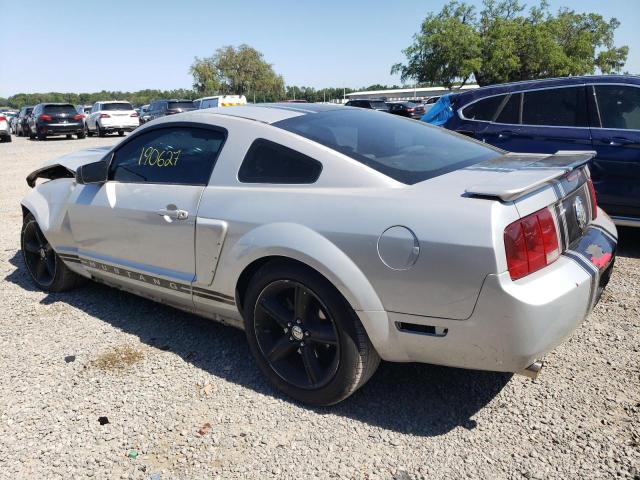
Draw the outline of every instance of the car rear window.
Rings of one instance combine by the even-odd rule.
[[[317,142],[350,157],[371,168],[405,184],[414,184],[477,163],[494,158],[502,154],[499,150],[462,137],[443,129],[395,115],[380,115],[366,110],[347,109],[299,116],[276,122],[273,125]]]
[[[73,105],[45,105],[43,109],[43,113],[48,114],[62,114],[64,113],[74,115],[77,113]]]
[[[195,107],[193,102],[191,101],[169,101],[168,104],[168,109],[194,109]]]
[[[133,108],[131,104],[127,102],[119,102],[115,103],[108,103],[102,104],[102,110],[133,110]]]
[[[384,109],[388,108],[387,104],[385,102],[381,101],[371,101],[370,103],[372,108],[380,108]]]

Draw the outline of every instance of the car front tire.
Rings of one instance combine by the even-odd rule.
[[[56,253],[43,234],[37,222],[32,214],[28,214],[25,218],[21,232],[21,249],[23,258],[28,274],[37,288],[49,292],[60,292],[72,289],[84,283],[86,279],[70,270]]]
[[[328,280],[318,273],[302,265],[288,262],[273,261],[266,264],[252,278],[246,291],[243,314],[247,339],[252,353],[262,371],[277,388],[302,403],[317,406],[326,406],[336,404],[351,395],[371,377],[379,364],[380,360],[356,314],[348,303]]]

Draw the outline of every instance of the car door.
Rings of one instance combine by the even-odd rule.
[[[102,184],[77,186],[78,190],[69,211],[70,228],[80,257],[96,277],[102,277],[111,282],[120,283],[151,295],[161,296],[165,301],[181,306],[192,307],[190,285],[194,277],[195,268],[194,251],[196,213],[201,194],[209,179],[217,157],[226,137],[226,131],[202,126],[163,126],[137,135],[122,144],[111,154],[108,180]]]
[[[96,126],[96,119],[99,114],[100,113],[96,113],[99,111],[99,104],[97,103],[93,105],[90,115],[88,116],[86,120],[87,128],[92,129],[90,130],[95,130]]]
[[[597,155],[592,164],[592,176],[600,204],[610,215],[626,217],[640,217],[640,86],[619,84],[597,84],[587,86],[593,99],[590,103],[593,113],[590,117],[592,142]]]
[[[503,101],[494,119],[483,132],[483,138],[489,143],[509,151],[539,153],[554,153],[559,150],[591,150],[591,140],[587,113],[585,85],[574,85],[525,91],[513,93]]]

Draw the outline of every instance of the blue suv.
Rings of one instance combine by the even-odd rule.
[[[450,95],[439,101],[441,110],[448,101],[451,105],[439,123],[444,127],[491,144],[508,151],[542,153],[553,153],[559,150],[595,150],[597,154],[590,166],[599,204],[619,225],[640,226],[640,76],[609,75],[576,77],[529,81],[484,87]]]

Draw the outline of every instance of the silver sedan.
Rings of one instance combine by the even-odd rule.
[[[341,106],[268,104],[191,112],[151,121],[114,147],[84,151],[53,160],[26,178],[33,190],[23,199],[22,249],[26,268],[39,289],[57,292],[77,286],[89,278],[246,330],[247,341],[259,367],[279,389],[304,403],[329,406],[345,399],[369,379],[381,361],[432,363],[457,367],[538,375],[542,357],[577,328],[596,303],[609,278],[614,261],[618,233],[607,215],[598,208],[588,169],[591,152],[559,152],[553,155],[510,154],[424,123],[379,112]]]

